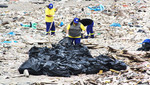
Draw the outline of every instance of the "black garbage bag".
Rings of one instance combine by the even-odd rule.
[[[111,65],[112,67],[110,68],[118,71],[126,69],[127,67],[125,63],[121,61],[115,60],[116,61],[112,63]]]
[[[123,62],[112,58],[108,56],[102,55],[101,55],[97,57],[96,58],[99,64],[100,63],[102,67],[103,65],[103,68],[101,67],[102,70],[107,71],[110,69],[119,70],[117,71],[124,70],[127,68],[127,65]]]
[[[80,44],[76,45],[71,45],[69,38],[65,38],[62,40],[57,44],[53,44],[52,47],[53,48],[41,47],[32,47],[29,51],[29,59],[22,64],[18,69],[21,75],[26,68],[28,70],[30,74],[35,75],[40,75],[57,76],[61,76],[68,77],[72,75],[75,75],[83,73],[88,74],[94,74],[99,72],[99,70],[102,70],[107,71],[110,69],[121,70],[125,70],[126,68],[126,64],[123,62],[116,60],[113,59],[108,56],[102,55],[97,56],[99,57],[93,58],[89,51],[87,47]]]
[[[59,41],[59,45],[60,44],[63,46],[71,46],[72,45],[71,41],[72,40],[68,38],[70,37],[65,37],[65,38]]]
[[[53,76],[60,76],[69,77],[70,75],[69,70],[64,66],[60,65],[56,62],[52,61],[49,61],[45,63],[43,67],[43,73],[44,75]]]
[[[42,66],[43,67],[41,62],[37,59],[33,58],[31,58],[29,59],[22,64],[19,69],[19,71],[22,75],[23,73],[23,72],[26,68],[29,72],[29,74],[38,75],[42,75],[43,73],[43,72],[42,68],[43,70]]]

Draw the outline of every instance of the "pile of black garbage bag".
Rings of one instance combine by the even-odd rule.
[[[100,55],[95,58],[93,58],[89,51],[87,47],[80,44],[81,45],[71,45],[71,40],[70,42],[69,38],[63,38],[58,44],[52,45],[52,48],[42,47],[32,47],[29,51],[29,59],[22,64],[18,69],[21,75],[26,68],[29,72],[29,74],[36,75],[42,75],[55,76],[59,76],[68,77],[72,75],[75,75],[83,73],[88,74],[94,74],[99,72],[99,70],[107,71],[111,69],[118,70],[125,70],[127,67],[125,63],[124,62],[113,59],[108,56],[102,55]]]

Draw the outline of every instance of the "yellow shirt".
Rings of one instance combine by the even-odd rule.
[[[83,24],[80,25],[80,26],[83,31],[86,30]],[[81,36],[74,37],[70,36],[68,37],[73,38],[81,38]],[[68,24],[67,29],[68,31],[70,28],[70,24]],[[74,25],[74,24],[73,23],[73,25]]]
[[[48,22],[53,22],[54,17],[47,17],[46,15],[54,15],[56,10],[55,8],[50,9],[48,8],[45,9],[45,21]]]

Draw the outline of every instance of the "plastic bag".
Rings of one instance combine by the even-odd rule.
[[[63,38],[58,44],[54,44],[53,43],[52,48],[43,47],[32,47],[29,51],[29,59],[22,64],[18,69],[20,73],[24,73],[22,72],[26,69],[28,70],[30,74],[35,75],[42,75],[57,76],[61,76],[68,77],[72,75],[75,75],[83,73],[88,74],[94,74],[99,72],[99,70],[102,70],[107,71],[110,69],[121,70],[125,70],[126,68],[126,64],[123,62],[113,59],[108,56],[101,55],[97,56],[99,57],[93,58],[89,51],[87,47],[82,45],[71,45],[70,42],[69,38]]]

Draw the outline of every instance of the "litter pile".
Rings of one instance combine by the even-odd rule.
[[[99,70],[108,71],[111,69],[118,70],[125,70],[127,66],[126,65],[125,63],[111,58],[108,56],[100,55],[94,59],[91,55],[87,47],[86,47],[82,45],[71,45],[69,38],[65,38],[58,43],[60,44],[55,45],[54,44],[52,48],[43,47],[45,48],[32,47],[29,51],[29,59],[25,62],[23,63],[19,69],[19,72],[22,73],[26,68],[29,72],[29,74],[38,75],[43,75],[41,74],[52,76],[63,76],[67,77],[71,75],[75,75],[83,73],[90,74],[94,74],[99,72]]]

